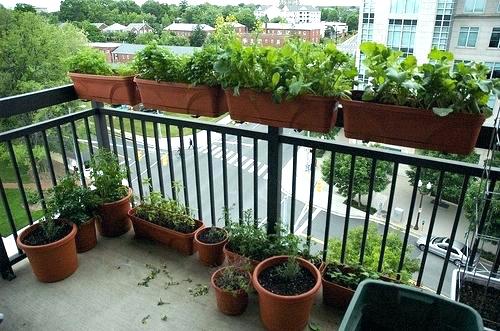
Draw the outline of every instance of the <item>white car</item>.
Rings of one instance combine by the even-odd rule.
[[[467,262],[467,257],[471,252],[469,247],[463,243],[454,240],[450,253],[449,260],[457,266],[464,266]],[[429,245],[429,251],[439,256],[445,258],[449,245],[449,237],[444,237],[432,236]],[[426,245],[426,241],[427,237],[423,236],[417,240],[416,245],[420,250],[424,251]],[[478,262],[479,255],[476,255],[476,260],[475,258],[474,265]]]

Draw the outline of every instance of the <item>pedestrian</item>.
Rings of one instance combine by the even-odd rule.
[[[193,146],[193,142],[191,138],[189,140],[189,145],[188,149],[191,149]]]

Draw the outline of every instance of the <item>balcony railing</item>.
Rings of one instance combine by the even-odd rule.
[[[246,209],[252,209],[254,217],[272,233],[280,221],[291,233],[302,233],[308,242],[319,242],[325,259],[327,255],[330,238],[336,236],[342,243],[340,261],[344,263],[349,230],[356,226],[363,226],[363,237],[359,253],[359,262],[363,264],[369,223],[377,224],[382,238],[378,270],[382,271],[388,234],[394,226],[395,198],[403,168],[410,166],[417,168],[414,183],[418,182],[423,169],[431,169],[439,172],[432,209],[424,232],[418,233],[412,232],[419,192],[417,185],[409,186],[409,204],[404,207],[409,211],[401,221],[399,233],[403,241],[403,248],[399,257],[399,272],[403,267],[407,245],[414,242],[418,234],[425,236],[426,245],[420,257],[420,266],[414,277],[417,286],[424,285],[439,293],[448,291],[451,271],[448,261],[462,216],[466,191],[472,178],[483,176],[483,166],[409,154],[388,150],[307,137],[272,127],[248,127],[218,124],[199,120],[108,108],[99,103],[92,102],[92,108],[72,113],[9,131],[0,133],[0,143],[6,145],[15,180],[29,224],[37,221],[31,211],[23,176],[20,172],[13,145],[19,139],[24,145],[28,154],[35,188],[43,204],[44,188],[57,183],[59,175],[72,172],[75,161],[77,169],[85,169],[85,161],[99,148],[108,148],[118,155],[127,170],[128,183],[142,200],[152,189],[180,200],[195,211],[196,216],[207,224],[224,224],[224,210],[233,210],[241,220]],[[430,254],[429,245],[438,219],[444,176],[450,173],[464,176],[459,200],[444,235],[450,237],[450,244],[444,260]],[[77,99],[73,86],[69,85],[38,92],[0,99],[0,117],[5,118],[72,101]],[[316,183],[321,176],[317,173],[316,155],[321,149],[332,154],[331,165],[335,169],[336,155],[347,154],[351,156],[347,198],[344,206],[335,202],[335,173],[330,171],[325,202],[319,201]],[[0,241],[0,268],[3,278],[8,279],[15,277],[12,266],[26,257],[20,249],[12,253],[7,246],[12,246],[20,228],[7,195],[4,178],[0,178],[0,198],[7,218],[0,221],[7,222],[12,232],[12,236]],[[374,199],[374,188],[376,164],[383,161],[390,162],[392,171],[387,201],[386,214],[374,219],[370,212]],[[366,201],[366,213],[351,208],[356,166],[358,158],[367,158],[371,160],[369,191]],[[40,176],[40,170],[33,153],[34,143],[43,147],[48,171],[48,185]],[[483,210],[478,223],[479,233],[486,223],[492,197],[491,192],[485,197]],[[488,147],[492,128],[483,128],[477,147]],[[500,170],[494,167],[489,173],[489,190],[493,192]],[[304,180],[303,164],[298,161],[306,148],[309,152],[305,158],[309,164],[308,178]],[[79,171],[82,185],[89,184],[84,171]],[[472,243],[473,253],[478,250],[479,238]],[[178,193],[174,188],[176,181],[183,185]],[[431,255],[433,265],[426,268]],[[286,164],[291,165],[285,177]],[[340,115],[338,126],[343,123]]]

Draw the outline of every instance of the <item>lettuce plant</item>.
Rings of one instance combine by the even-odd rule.
[[[107,63],[105,55],[102,51],[90,47],[86,47],[81,49],[72,56],[68,58],[67,62],[70,72],[86,74],[113,76],[133,76],[135,73],[132,67],[126,64],[121,64],[117,66],[112,66],[111,64]]]

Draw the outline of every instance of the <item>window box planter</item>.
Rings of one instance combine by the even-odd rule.
[[[223,313],[227,315],[241,315],[246,309],[248,305],[248,294],[245,290],[241,289],[233,293],[224,290],[217,286],[217,280],[221,274],[227,267],[218,270],[212,275],[211,280],[211,284],[215,291],[218,309]],[[250,283],[251,281],[251,274],[241,269],[237,269],[243,274],[247,276]]]
[[[240,96],[234,96],[232,90],[226,88],[225,93],[230,115],[233,120],[251,122],[277,127],[322,132],[329,132],[335,123],[337,115],[337,107],[338,103],[335,98],[309,95],[300,96],[290,101],[284,101],[278,104],[273,101],[271,93],[259,92],[252,89],[240,89]]]
[[[355,290],[342,286],[334,282],[330,281],[325,278],[325,270],[327,266],[324,266],[322,270],[321,269],[322,275],[323,297],[323,301],[325,305],[332,306],[345,311],[349,305],[350,302],[354,296]],[[343,270],[350,272],[347,266]]]
[[[210,87],[201,85],[197,86],[182,83],[160,82],[149,80],[135,78],[135,82],[138,86],[142,101],[145,108],[149,108],[198,116],[217,117],[227,112],[227,109],[222,90],[218,87]]]
[[[186,255],[191,255],[194,253],[193,242],[194,237],[197,230],[204,227],[203,223],[199,220],[195,220],[196,226],[196,230],[190,233],[182,233],[147,221],[136,216],[135,215],[136,211],[135,208],[129,211],[129,215],[132,222],[136,238],[143,238],[150,239],[175,249],[180,253]]]
[[[315,280],[314,286],[306,292],[296,295],[281,295],[273,293],[261,285],[259,281],[259,277],[263,271],[269,268],[282,263],[288,260],[289,256],[275,256],[267,259],[261,262],[256,268],[253,273],[253,285],[259,296],[260,315],[263,323],[266,329],[272,331],[279,331],[283,330],[296,331],[303,330],[308,323],[311,309],[316,295],[321,287],[321,275],[317,268],[309,262],[301,258],[297,258],[299,265],[308,270],[314,276]]]
[[[77,252],[82,253],[90,250],[97,245],[97,240],[95,224],[98,217],[93,217],[85,223],[81,224],[78,229],[75,239]]]
[[[134,76],[110,76],[86,74],[74,73],[68,73],[73,82],[76,93],[80,99],[98,101],[111,104],[122,104],[135,105],[140,103],[140,98],[133,80],[134,80]]]
[[[256,267],[260,262],[241,255],[230,250],[229,246],[228,248],[228,243],[226,243],[223,248],[224,255],[225,255],[227,259],[229,264],[241,265],[248,264],[251,266],[250,270],[253,274],[253,272]]]
[[[37,223],[30,226],[19,235],[17,239],[17,246],[25,252],[32,268],[33,272],[39,281],[44,282],[54,282],[62,280],[68,277],[74,273],[78,267],[78,260],[75,241],[75,237],[77,233],[77,226],[71,223],[71,231],[63,238],[51,243],[42,245],[30,245],[25,243],[25,238],[41,225]]]
[[[127,233],[131,227],[128,213],[131,208],[130,201],[132,194],[132,189],[128,188],[128,195],[117,201],[103,204],[99,206],[98,211],[100,217],[97,220],[97,228],[100,234],[101,235],[107,237],[116,237]]]
[[[202,240],[201,237],[206,233],[212,229],[204,227],[197,230],[194,237],[194,241],[195,249],[198,253],[198,257],[200,261],[203,264],[207,266],[217,266],[221,265],[224,261],[225,257],[223,249],[228,240],[228,235],[225,229],[219,228],[215,228],[219,231],[222,231],[225,235],[224,239],[221,241],[213,243],[209,243]]]

